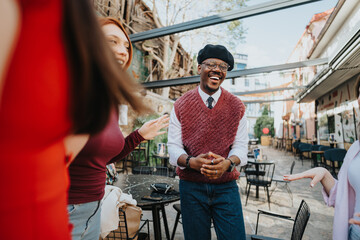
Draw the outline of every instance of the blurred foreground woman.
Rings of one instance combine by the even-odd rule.
[[[107,45],[92,9],[91,1],[85,0],[0,0],[0,28],[2,35],[0,42],[0,157],[1,164],[0,177],[1,190],[0,209],[0,225],[1,239],[47,239],[58,240],[70,239],[70,226],[68,221],[66,192],[68,187],[68,180],[65,155],[75,155],[77,151],[65,148],[64,141],[66,136],[74,134],[94,134],[102,130],[108,121],[111,109],[121,102],[129,102],[136,111],[145,109],[140,100],[134,93],[137,87],[124,72],[117,69],[117,63]]]

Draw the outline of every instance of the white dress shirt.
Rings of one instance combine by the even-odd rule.
[[[171,112],[170,117],[168,133],[168,143],[167,143],[169,155],[169,161],[172,165],[177,166],[177,161],[179,157],[183,154],[187,154],[183,146],[182,137],[181,124],[177,118],[174,107]],[[247,161],[248,146],[248,142],[247,121],[245,115],[240,121],[234,141],[228,156],[229,157],[233,155],[237,156],[241,161],[240,166],[246,165]],[[205,105],[207,106],[207,99],[211,96],[202,91],[200,87],[198,87],[198,91]],[[215,106],[221,94],[221,87],[219,90],[212,95],[211,95],[214,99],[212,105]],[[182,169],[185,167],[179,167]]]

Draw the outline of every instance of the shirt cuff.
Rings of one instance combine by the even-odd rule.
[[[247,153],[245,154],[241,151],[235,149],[231,149],[228,155],[228,157],[232,156],[233,155],[237,156],[240,160],[241,161],[239,166],[242,167],[240,166],[244,166],[246,165],[248,160],[247,155]]]
[[[131,134],[134,134],[134,137],[138,143],[140,143],[146,139],[142,137],[139,132],[139,129],[137,129]]]
[[[176,148],[168,147],[169,157],[169,161],[171,165],[181,168],[179,169],[185,169],[185,167],[179,166],[178,166],[177,161],[181,155],[186,154],[185,150],[178,148],[174,149]]]

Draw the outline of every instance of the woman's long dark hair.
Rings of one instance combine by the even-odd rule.
[[[135,111],[142,112],[148,110],[138,95],[142,88],[125,71],[121,69],[102,32],[90,0],[64,0],[63,32],[65,45],[70,73],[71,98],[70,105],[70,114],[73,124],[73,133],[79,134],[84,133],[94,134],[102,130],[107,123],[112,109],[119,104],[128,102]]]

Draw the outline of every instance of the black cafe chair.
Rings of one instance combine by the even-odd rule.
[[[345,156],[347,152],[345,149],[344,149],[333,148],[329,149],[324,152],[324,156],[326,165],[326,167],[335,178],[337,179],[337,175],[340,169],[343,162]]]
[[[326,168],[326,161],[324,157],[324,153],[322,153],[320,157],[320,163],[319,165]],[[322,145],[319,147],[319,151],[325,152],[326,151],[333,148],[329,147],[331,146],[326,146]]]
[[[311,151],[312,144],[304,143],[300,143],[298,147],[299,149],[300,155],[300,159],[302,162],[302,166],[303,164],[303,160],[305,156],[304,153],[310,153]]]
[[[150,175],[152,175],[153,167],[149,166],[138,166],[134,168],[133,167],[132,172],[134,174]]]
[[[285,188],[289,195],[293,206],[293,197],[292,192],[289,185],[290,183],[290,181],[285,180],[284,181],[283,176],[276,176],[278,175],[274,176],[272,180],[275,184],[275,186],[273,190],[271,191],[270,196],[271,196],[274,191],[278,188],[278,184],[282,184],[281,188]],[[289,173],[290,175],[293,174],[293,170],[295,165],[295,159],[290,166],[290,171]]]
[[[273,163],[265,163],[261,164],[258,164],[259,173],[257,174],[247,174],[245,170],[247,185],[247,194],[245,206],[247,205],[248,198],[250,193],[251,186],[264,187],[264,190],[266,190],[268,203],[270,210],[270,201],[269,188],[271,185],[274,173],[275,168],[275,164]]]
[[[157,167],[147,166],[140,166],[134,169],[133,170],[133,174],[151,175],[163,176],[170,177],[171,174],[170,173],[169,168],[165,167],[155,166]]]
[[[255,235],[251,235],[251,240],[275,240],[280,238],[273,238],[257,235],[258,229],[259,218],[261,214],[286,220],[294,221],[292,232],[290,240],[301,240],[302,238],[310,216],[310,209],[306,202],[303,199],[298,209],[295,219],[292,219],[291,216],[283,215],[267,211],[262,210],[258,210],[257,222],[256,227]]]
[[[295,156],[294,154],[295,158],[299,156],[300,156],[299,146],[300,142],[299,141],[295,141],[292,145],[293,151],[295,154]]]
[[[181,224],[180,220],[181,212],[181,208],[180,204],[174,204],[173,207],[176,211],[177,213],[176,218],[174,223],[173,232],[172,230],[171,240],[173,240],[175,236],[176,231],[178,223],[180,222]]]

